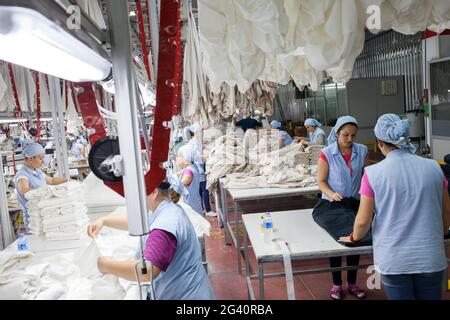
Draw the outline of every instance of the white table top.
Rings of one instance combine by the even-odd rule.
[[[301,195],[318,193],[321,190],[316,186],[309,186],[311,187],[297,188],[261,188],[239,189],[226,189],[230,194],[233,200],[254,200],[266,198],[270,198],[280,196]]]
[[[351,247],[347,247],[337,242],[323,229],[312,219],[312,209],[306,209],[304,210],[282,211],[272,213],[274,229],[274,238],[278,238],[287,242],[291,253],[291,257],[299,260],[306,259],[323,258],[333,256],[343,256],[353,254],[372,254],[372,246]],[[273,246],[264,243],[264,236],[260,229],[261,219],[261,213],[256,214],[247,214],[242,216],[243,222],[246,229],[256,257],[258,261],[275,261],[282,260],[281,250]]]

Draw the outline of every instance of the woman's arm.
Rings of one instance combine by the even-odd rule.
[[[17,184],[18,190],[18,192],[22,195],[26,195],[24,194],[31,190],[29,187],[29,181],[23,178],[21,179],[19,179]]]
[[[443,193],[443,217],[444,233],[445,235],[449,231],[450,225],[450,199],[447,188],[444,188]]]
[[[129,281],[137,281],[136,276],[135,269],[135,265],[140,262],[131,260],[121,261],[113,260],[112,258],[103,256],[98,258],[97,265],[100,272],[106,274],[104,273],[112,274],[118,277],[125,279]],[[140,263],[136,268],[140,281],[150,282],[151,268],[153,268],[153,278],[155,278],[159,275],[160,271],[157,267],[150,264],[151,263],[146,263],[147,269],[147,274],[142,274]]]
[[[317,180],[319,188],[321,191],[323,193],[333,200],[336,201],[341,201],[343,198],[340,194],[333,191],[329,186],[327,182],[328,180],[329,167],[327,161],[326,163],[323,159],[319,158],[318,162],[317,175]]]
[[[184,175],[181,180],[181,183],[186,187],[188,187],[191,183],[193,179],[192,175]]]
[[[65,178],[53,177],[45,176],[46,183],[49,185],[58,185],[69,181],[71,179],[69,178]]]

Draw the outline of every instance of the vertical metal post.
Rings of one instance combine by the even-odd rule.
[[[9,215],[5,185],[3,171],[3,160],[0,154],[0,234],[1,232],[0,239],[0,251],[14,241],[14,237]]]
[[[61,90],[60,83],[60,79],[49,75],[49,80],[50,98],[52,107],[53,129],[53,133],[55,140],[56,151],[57,167],[57,173],[59,177],[69,177],[67,142],[66,144],[64,121],[64,116],[62,108]]]
[[[155,77],[158,73],[159,41],[159,17],[158,10],[159,6],[158,5],[157,0],[149,0],[148,13],[150,17],[150,33],[152,45],[152,52],[154,60],[153,60],[155,72]],[[152,79],[156,85],[156,79]]]
[[[146,202],[146,191],[140,144],[139,124],[137,114],[136,86],[130,48],[130,30],[128,12],[128,1],[122,1],[108,0],[108,4],[111,34],[111,47],[113,67],[113,74],[115,85],[116,111],[119,115],[118,120],[118,127],[120,151],[123,161],[124,172],[123,179],[126,202],[128,215],[128,230],[130,235],[135,236],[147,234],[149,231],[147,205]]]

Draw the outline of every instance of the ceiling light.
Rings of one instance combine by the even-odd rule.
[[[109,76],[111,69],[111,64],[108,60],[54,22],[35,10],[28,8],[13,6],[0,6],[0,49],[0,59],[60,78],[76,82],[93,81],[103,80]]]

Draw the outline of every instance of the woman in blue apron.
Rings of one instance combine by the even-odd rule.
[[[45,149],[38,143],[29,139],[25,139],[22,143],[22,153],[25,158],[24,165],[17,172],[15,177],[16,193],[23,210],[25,227],[28,228],[28,217],[29,219],[27,204],[28,200],[23,196],[29,191],[38,188],[47,184],[52,185],[57,185],[68,181],[68,178],[48,177],[39,169],[43,163],[45,155]]]
[[[183,185],[185,186],[189,193],[189,197],[183,196],[184,201],[191,206],[193,210],[202,215],[204,215],[204,212],[202,208],[202,200],[200,195],[200,191],[201,175],[202,171],[199,167],[198,160],[201,154],[198,154],[198,150],[191,145],[188,144],[183,146],[178,150],[177,159],[177,166],[181,168],[180,179]]]
[[[278,138],[279,144],[279,148],[281,148],[287,146],[293,142],[293,141],[292,137],[286,132],[287,131],[281,130],[282,123],[276,120],[272,120],[270,124],[273,129],[276,129],[274,135]]]
[[[318,121],[314,119],[310,118],[309,118],[305,120],[304,124],[307,130],[308,135],[308,139],[306,139],[302,137],[299,138],[301,143],[306,146],[313,145],[327,145],[327,141],[325,131],[321,128],[319,128],[323,125]]]
[[[359,203],[359,191],[363,170],[366,163],[368,153],[366,146],[354,142],[358,128],[357,120],[350,116],[345,116],[338,119],[328,138],[328,146],[322,149],[318,163],[317,181],[322,194],[313,211],[313,217],[316,223],[328,232],[336,241],[344,235],[348,235],[353,226]],[[347,291],[360,299],[365,298],[365,292],[356,285],[357,270],[347,270]],[[332,272],[333,285],[330,292],[331,299],[341,300],[344,293],[342,286],[341,271]],[[330,259],[330,267],[341,267],[343,257],[334,257]],[[347,266],[359,265],[359,256],[347,256]],[[367,244],[370,244],[370,239],[365,239]]]
[[[448,267],[444,242],[444,231],[450,227],[450,200],[447,190],[448,182],[438,164],[433,159],[426,159],[415,155],[415,147],[409,143],[409,125],[407,120],[402,120],[395,114],[385,114],[380,117],[374,129],[379,148],[385,157],[383,161],[366,168],[361,185],[361,202],[352,233],[346,237],[342,237],[341,241],[348,243],[359,243],[372,225],[374,265],[381,277],[388,299],[403,300],[437,300],[442,298],[442,286],[445,273]]]
[[[149,211],[150,232],[144,246],[144,256],[147,262],[147,269],[153,272],[153,286],[156,300],[211,300],[216,298],[207,274],[202,264],[198,240],[193,226],[183,209],[171,200],[171,186],[168,182],[164,181],[146,198]],[[137,261],[130,260],[120,261],[103,256],[98,258],[98,267],[100,272],[107,273],[132,281],[136,281],[135,268]],[[107,226],[127,231],[127,216],[115,216],[101,218],[88,226],[88,236],[96,237],[103,226]],[[150,272],[144,275],[138,270],[141,281],[150,281]]]

